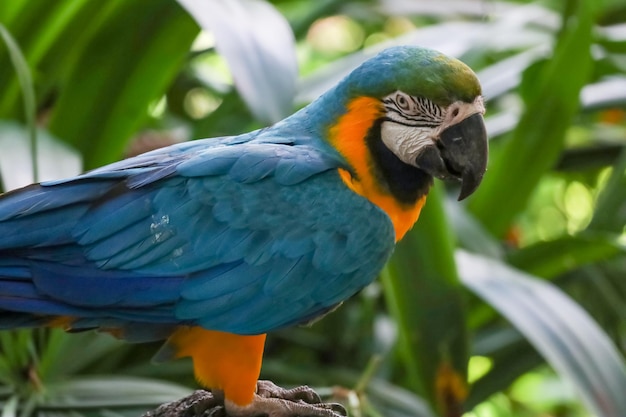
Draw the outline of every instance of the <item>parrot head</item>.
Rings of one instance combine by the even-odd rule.
[[[358,107],[363,115],[362,120],[368,119],[367,139],[373,158],[383,172],[411,172],[406,169],[398,169],[399,165],[404,164],[439,179],[454,179],[461,182],[459,200],[466,198],[478,187],[486,170],[488,155],[487,135],[483,119],[485,109],[479,82],[473,71],[461,61],[432,50],[411,46],[400,46],[387,49],[360,65],[338,85],[333,95],[342,97],[343,113],[349,113]],[[357,101],[363,102],[365,97],[368,104],[364,106],[350,106]],[[339,144],[338,148],[349,149],[350,146]],[[396,183],[403,178],[394,178]]]

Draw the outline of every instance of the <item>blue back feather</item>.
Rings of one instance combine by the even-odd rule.
[[[258,334],[306,320],[322,314],[372,281],[389,257],[394,245],[394,229],[385,212],[346,188],[336,168],[347,168],[345,160],[321,138],[319,108],[327,104],[328,96],[313,106],[272,127],[241,136],[201,140],[168,147],[103,167],[71,179],[43,183],[0,196],[0,327],[42,324],[42,318],[72,315],[74,329],[119,329],[127,339],[138,341],[164,337],[178,324],[196,324],[211,329],[244,334]]]

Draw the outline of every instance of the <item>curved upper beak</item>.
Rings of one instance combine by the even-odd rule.
[[[488,156],[488,143],[486,130],[481,113],[475,113],[457,124],[450,126],[441,132],[437,145],[448,172],[461,180],[461,189],[458,201],[463,200],[474,192],[481,182],[487,166]]]

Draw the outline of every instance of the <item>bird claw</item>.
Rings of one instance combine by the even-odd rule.
[[[265,380],[259,380],[257,383],[257,395],[264,398],[278,398],[293,401],[301,400],[309,404],[314,404],[321,403],[321,398],[314,390],[307,386],[302,386],[290,389],[285,389],[274,384],[273,382]]]
[[[262,416],[275,417],[343,417],[347,416],[347,412],[341,404],[333,403],[323,403],[317,393],[307,386],[303,386],[291,389],[285,389],[277,386],[269,381],[259,381],[257,384],[257,392],[252,403],[245,406],[241,406],[231,402],[226,399],[225,404],[229,417],[258,417]]]
[[[223,398],[216,396],[211,392],[203,390],[198,390],[190,395],[174,402],[163,404],[154,410],[146,412],[142,417],[194,417],[198,416],[207,417],[228,417],[226,414]]]

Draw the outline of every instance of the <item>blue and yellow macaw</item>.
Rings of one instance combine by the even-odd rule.
[[[273,126],[238,136],[198,140],[159,149],[68,179],[32,185],[0,196],[0,328],[55,326],[74,331],[98,329],[133,342],[166,340],[158,359],[192,357],[197,380],[223,395],[228,415],[337,416],[329,407],[292,400],[275,386],[258,383],[266,332],[309,321],[326,313],[373,281],[388,259],[394,247],[417,220],[434,177],[461,180],[460,200],[471,194],[480,183],[487,165],[487,145],[481,89],[475,74],[462,62],[426,48],[404,46],[387,49],[357,68],[332,89],[300,111]]]

